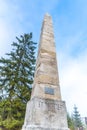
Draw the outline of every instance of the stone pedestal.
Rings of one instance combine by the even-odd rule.
[[[24,122],[25,122],[23,126],[22,130],[68,130],[66,117],[67,115],[66,116],[66,111],[65,102],[63,101],[59,101],[57,100],[47,99],[34,98],[28,102],[27,105],[25,120]]]

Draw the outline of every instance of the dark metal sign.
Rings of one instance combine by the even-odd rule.
[[[54,94],[54,89],[49,87],[45,87],[45,94],[55,95]]]

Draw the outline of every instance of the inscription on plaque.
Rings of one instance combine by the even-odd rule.
[[[55,95],[54,94],[54,89],[49,87],[45,87],[45,94]]]

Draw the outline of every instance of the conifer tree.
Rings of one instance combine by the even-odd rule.
[[[12,47],[13,47],[12,51],[8,54],[5,54],[9,57],[7,59],[3,58],[0,59],[0,90],[4,91],[4,93],[8,94],[9,97],[14,97],[16,96],[22,99],[23,102],[27,102],[29,99],[31,87],[33,80],[34,71],[35,67],[35,48],[36,42],[35,44],[32,40],[32,35],[31,33],[29,34],[24,34],[24,36],[21,35],[20,38],[16,37],[17,41],[18,42],[13,42]]]
[[[7,58],[3,58],[3,56],[0,60],[0,107],[1,107],[0,111],[0,115],[1,125],[10,130],[18,130],[22,124],[24,117],[24,115],[26,103],[29,99],[30,97],[33,80],[34,73],[35,67],[35,61],[36,63],[35,55],[36,43],[32,41],[32,33],[28,34],[25,34],[20,36],[20,38],[16,37],[16,42],[13,42],[12,46],[12,50],[11,52],[6,54]]]
[[[80,115],[78,110],[76,106],[74,105],[73,117],[75,128],[79,128],[82,127],[82,124]]]

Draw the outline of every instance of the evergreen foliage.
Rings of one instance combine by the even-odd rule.
[[[74,122],[73,117],[68,114],[70,113],[67,113],[67,117],[68,127],[71,129],[69,130],[74,130]]]
[[[78,110],[76,106],[74,106],[73,117],[75,128],[79,128],[82,127],[82,124],[80,115]]]
[[[17,42],[13,42],[12,47],[13,48],[11,52],[6,54],[7,58],[3,58],[3,56],[0,60],[0,125],[9,130],[19,130],[23,122],[25,110],[25,107],[27,102],[30,98],[32,85],[33,81],[34,72],[35,68],[35,64],[36,60],[35,55],[36,43],[32,41],[32,33],[28,34],[25,34],[20,36],[20,38],[16,37]]]

